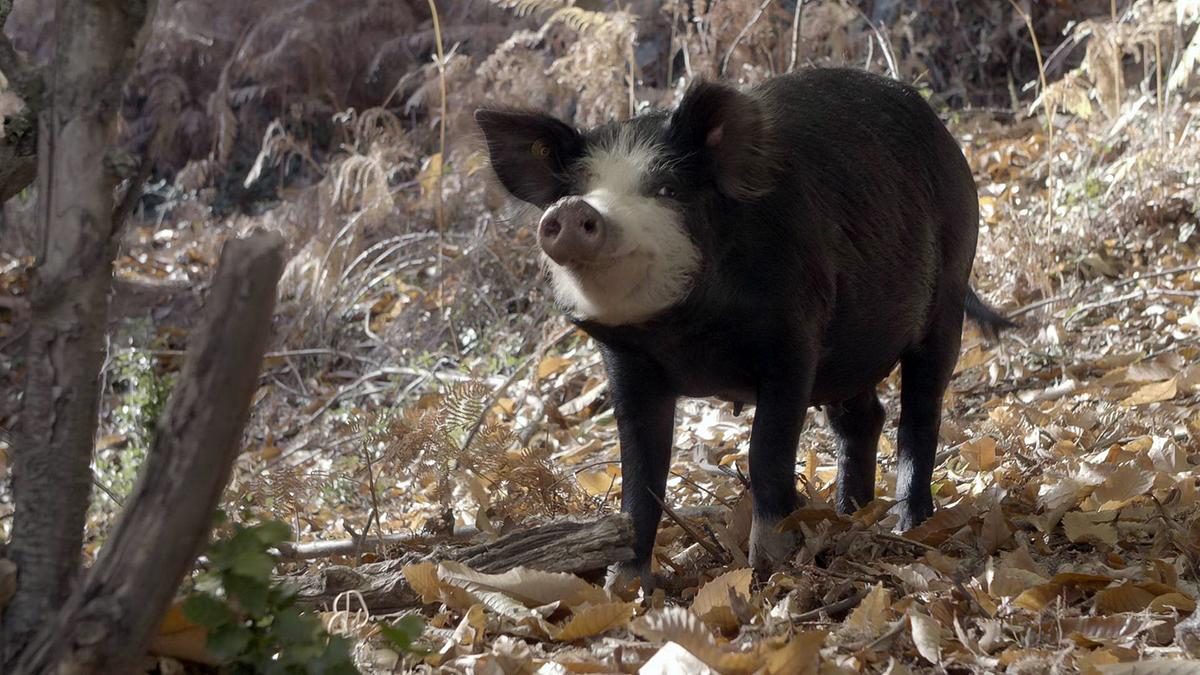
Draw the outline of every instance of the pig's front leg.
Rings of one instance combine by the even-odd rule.
[[[607,587],[623,589],[634,579],[639,580],[646,592],[652,591],[651,558],[662,509],[672,450],[676,396],[671,390],[661,369],[649,359],[626,353],[606,349],[603,353],[609,377],[609,384],[621,445],[622,487],[622,511],[630,515],[635,537],[634,560],[614,565],[609,572]]]
[[[750,541],[750,561],[755,570],[768,571],[789,556],[795,544],[795,537],[790,533],[779,532],[777,525],[798,506],[795,484],[796,451],[811,392],[811,376],[808,368],[797,368],[789,376],[781,372],[759,385],[755,417],[752,429],[749,456],[751,489],[754,507]]]

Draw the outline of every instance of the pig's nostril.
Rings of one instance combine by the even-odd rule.
[[[541,227],[541,232],[543,237],[554,238],[560,234],[562,228],[560,222],[556,219],[551,219],[544,222]]]
[[[582,227],[585,233],[592,235],[596,233],[597,229],[597,223],[592,220],[588,220],[583,223]]]

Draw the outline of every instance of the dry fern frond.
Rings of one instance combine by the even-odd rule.
[[[268,472],[254,477],[243,483],[237,491],[237,499],[241,502],[265,507],[277,513],[279,509],[285,509],[288,515],[294,518],[303,512],[305,504],[309,503],[311,494],[320,487],[321,482],[307,475],[298,468],[286,465],[279,465]]]
[[[616,15],[602,12],[587,10],[572,6],[568,6],[557,10],[546,19],[545,26],[551,26],[557,23],[562,23],[581,33],[589,31],[599,30],[612,24]],[[637,18],[629,15],[632,20]]]
[[[491,390],[478,381],[471,380],[466,382],[451,385],[443,397],[441,409],[442,418],[448,429],[463,430],[470,430],[485,413],[484,407]]]
[[[554,515],[579,510],[587,500],[574,481],[561,473],[546,454],[523,448],[515,460],[510,462],[504,477],[504,497],[497,506],[501,511],[517,515]]]
[[[492,0],[494,4],[505,9],[512,11],[516,16],[521,17],[544,12],[558,10],[569,7],[568,3],[561,0]]]
[[[584,504],[586,499],[576,484],[558,472],[548,456],[522,448],[510,425],[486,420],[486,405],[491,391],[479,381],[467,381],[449,387],[436,407],[397,413],[391,411],[363,417],[351,424],[350,429],[362,435],[362,442],[368,450],[380,452],[380,460],[388,470],[414,477],[429,489],[435,499],[447,504],[455,488],[468,477],[484,488],[471,490],[483,507],[491,506],[508,515],[563,514]],[[482,419],[482,425],[467,448],[460,439]]]

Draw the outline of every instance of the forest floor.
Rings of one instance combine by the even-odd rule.
[[[1132,90],[1109,111],[1080,106],[1056,115],[958,111],[944,115],[975,169],[983,220],[974,286],[1023,324],[992,345],[968,327],[945,411],[933,486],[938,511],[927,523],[902,535],[892,531],[899,376],[894,373],[878,390],[887,410],[876,501],[851,517],[833,512],[834,444],[823,413],[812,411],[799,449],[798,485],[808,503],[787,521],[803,541],[792,560],[768,579],[754,579],[746,567],[749,509],[745,488],[749,431],[755,413],[704,399],[680,402],[667,503],[703,516],[663,519],[654,563],[665,584],[650,597],[616,598],[585,579],[523,570],[482,576],[452,565],[411,571],[408,581],[422,592],[426,655],[399,654],[359,612],[325,612],[330,628],[353,636],[363,672],[435,667],[450,672],[853,672],[1200,673],[1200,645],[1200,623],[1188,621],[1200,596],[1200,405],[1200,105]],[[619,510],[621,482],[616,430],[595,345],[552,310],[539,278],[529,223],[507,215],[467,160],[445,176],[448,226],[440,236],[432,218],[430,165],[392,190],[384,210],[360,194],[350,216],[335,209],[345,156],[321,167],[330,178],[256,215],[215,216],[201,200],[172,194],[155,218],[130,222],[117,266],[96,464],[97,499],[89,520],[87,557],[93,557],[137,471],[194,324],[222,242],[257,226],[282,230],[292,243],[276,328],[225,511],[244,521],[268,515],[290,523],[300,542],[346,539],[357,534],[413,534],[413,542],[386,550],[283,565],[290,572],[375,561],[472,531],[482,540],[560,515],[591,517]],[[31,256],[0,252],[0,391],[0,426],[15,426]],[[12,505],[0,497],[0,521],[7,527]],[[0,471],[12,438],[0,434]],[[344,235],[356,223],[370,235]]]

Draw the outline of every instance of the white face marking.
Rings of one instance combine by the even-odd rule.
[[[556,264],[543,253],[543,263],[550,273],[556,298],[578,318],[592,320],[607,325],[619,325],[643,321],[681,301],[690,291],[694,277],[700,266],[700,253],[685,231],[678,213],[654,197],[642,194],[641,187],[645,178],[661,161],[659,148],[631,139],[622,132],[613,147],[595,150],[584,160],[587,178],[584,200],[604,216],[609,230],[606,249],[595,263],[567,267]]]

